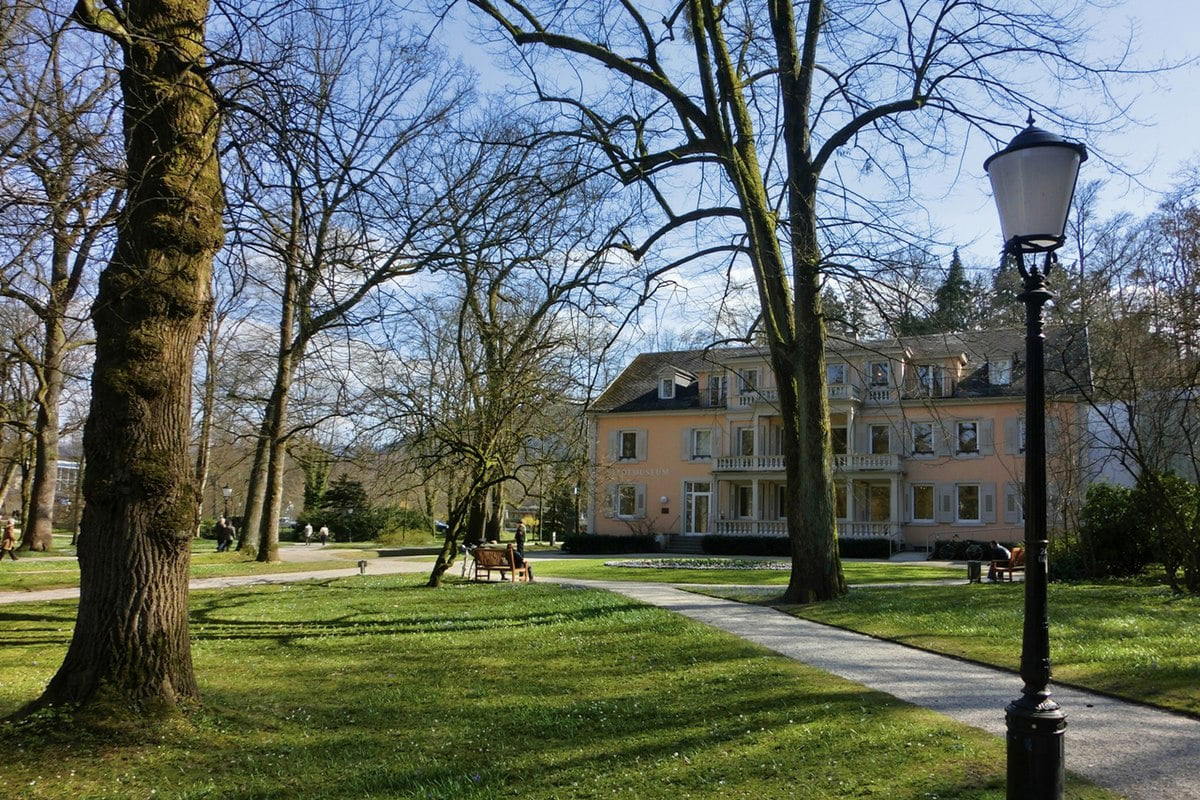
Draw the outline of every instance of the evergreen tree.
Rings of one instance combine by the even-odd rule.
[[[330,484],[324,493],[321,504],[323,508],[346,511],[363,511],[369,508],[367,494],[361,482],[350,478],[347,474],[342,474]]]
[[[935,294],[935,310],[932,316],[932,332],[945,332],[969,330],[980,316],[978,304],[978,290],[967,277],[958,249],[955,247],[945,281],[939,286]]]

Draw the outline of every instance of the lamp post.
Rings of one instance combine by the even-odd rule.
[[[225,484],[221,490],[224,503],[224,512],[223,516],[228,520],[229,516],[229,501],[233,491],[231,487]]]
[[[573,525],[574,531],[574,535],[578,538],[579,531],[580,509],[580,487],[577,483],[573,488],[574,502],[574,521]]]
[[[1024,619],[1020,674],[1024,682],[1021,696],[1006,707],[1007,745],[1007,800],[1061,800],[1063,795],[1065,715],[1049,692],[1050,669],[1047,567],[1047,503],[1045,429],[1044,304],[1053,298],[1046,281],[1056,260],[1054,253],[1065,241],[1064,231],[1080,165],[1087,157],[1086,147],[1035,127],[1031,113],[1027,127],[1003,149],[985,160],[1001,222],[1005,256],[1015,260],[1024,284],[1019,298],[1026,307],[1026,436],[1025,517],[1026,575],[1024,591]],[[1045,260],[1039,269],[1036,256],[1043,254]]]

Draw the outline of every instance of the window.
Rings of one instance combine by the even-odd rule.
[[[739,394],[753,393],[757,388],[758,384],[758,369],[739,370],[738,377]]]
[[[659,384],[659,399],[673,399],[675,395],[675,382],[673,378],[661,378]]]
[[[933,432],[933,424],[930,422],[918,422],[912,424],[913,454],[918,456],[933,455],[935,451],[934,447]]]
[[[911,486],[912,498],[912,522],[934,522],[934,487],[930,484],[915,484]]]
[[[870,362],[868,366],[870,384],[873,386],[887,386],[890,382],[890,365],[885,361],[880,362]]]
[[[925,364],[923,365],[918,365],[916,369],[916,376],[918,387],[921,393],[925,395],[932,396],[941,394],[941,382],[942,372],[941,368],[935,365]]]
[[[957,488],[957,522],[980,522],[980,486],[973,484],[958,484]]]
[[[870,425],[870,452],[873,454],[886,454],[891,452],[890,429],[890,425]]]
[[[835,492],[835,516],[839,519],[848,519],[848,511],[847,487],[845,482],[835,482],[834,486]]]
[[[978,428],[978,423],[974,421],[957,423],[957,452],[961,454],[979,454]]]
[[[754,427],[742,427],[737,429],[737,455],[746,456],[751,456],[755,454],[755,450],[754,446],[755,442]]]
[[[835,427],[831,428],[831,448],[833,454],[846,454],[848,441],[847,427]]]
[[[831,385],[838,385],[846,383],[846,364],[840,363],[826,365],[826,375],[827,383]]]
[[[777,519],[781,520],[786,519],[787,494],[785,485],[777,485]]]
[[[638,451],[637,442],[637,431],[620,431],[620,441],[619,460],[636,460]]]
[[[691,457],[694,459],[703,459],[712,457],[712,430],[705,428],[692,430],[691,443]]]
[[[1018,424],[1018,452],[1023,454],[1026,450],[1026,421],[1024,416],[1020,416]]]
[[[726,377],[722,375],[714,375],[708,377],[708,402],[709,406],[721,406],[725,404],[727,381]]]
[[[989,380],[992,385],[1009,385],[1012,381],[1012,359],[998,359],[990,362],[989,367]]]
[[[633,484],[622,484],[618,486],[617,515],[623,517],[632,517],[636,515],[637,511],[637,486]]]
[[[736,506],[736,515],[740,518],[746,519],[753,518],[753,487],[750,485],[738,485],[736,488],[736,494],[735,498]]]

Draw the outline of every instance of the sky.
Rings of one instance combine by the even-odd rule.
[[[1200,67],[1188,64],[1168,71],[1123,79],[1119,91],[1132,102],[1131,117],[1101,141],[1085,141],[1090,149],[1106,151],[1116,164],[1111,165],[1098,158],[1088,159],[1081,172],[1080,181],[1107,180],[1101,211],[1112,213],[1127,211],[1141,216],[1153,208],[1161,194],[1171,188],[1182,166],[1200,156]],[[948,261],[950,243],[961,246],[966,265],[988,270],[995,265],[1000,245],[999,226],[982,163],[995,147],[977,136],[947,169],[928,176],[928,184],[923,188],[924,204],[932,223],[943,231],[948,244],[943,258]],[[1110,7],[1093,11],[1094,36],[1101,50],[1110,51],[1134,32],[1136,50],[1132,56],[1136,64],[1181,63],[1200,54],[1200,0],[1101,0]],[[465,18],[477,13],[459,4],[458,15],[443,31],[448,50],[480,73],[479,87],[492,90],[520,80],[475,43]],[[1131,180],[1122,171],[1136,175]]]

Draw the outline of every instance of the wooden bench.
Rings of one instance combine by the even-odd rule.
[[[1004,581],[1006,575],[1009,582],[1013,582],[1013,574],[1018,571],[1025,572],[1025,549],[1022,547],[1013,547],[1010,559],[1004,560],[993,560],[991,563],[992,570],[997,574],[999,581]]]
[[[486,579],[490,581],[492,571],[499,572],[502,581],[506,572],[512,582],[519,579],[524,582],[530,582],[530,574],[526,564],[517,565],[514,546],[510,543],[503,549],[495,547],[482,546],[473,550],[474,566],[474,580],[480,580],[480,571],[486,573]]]

